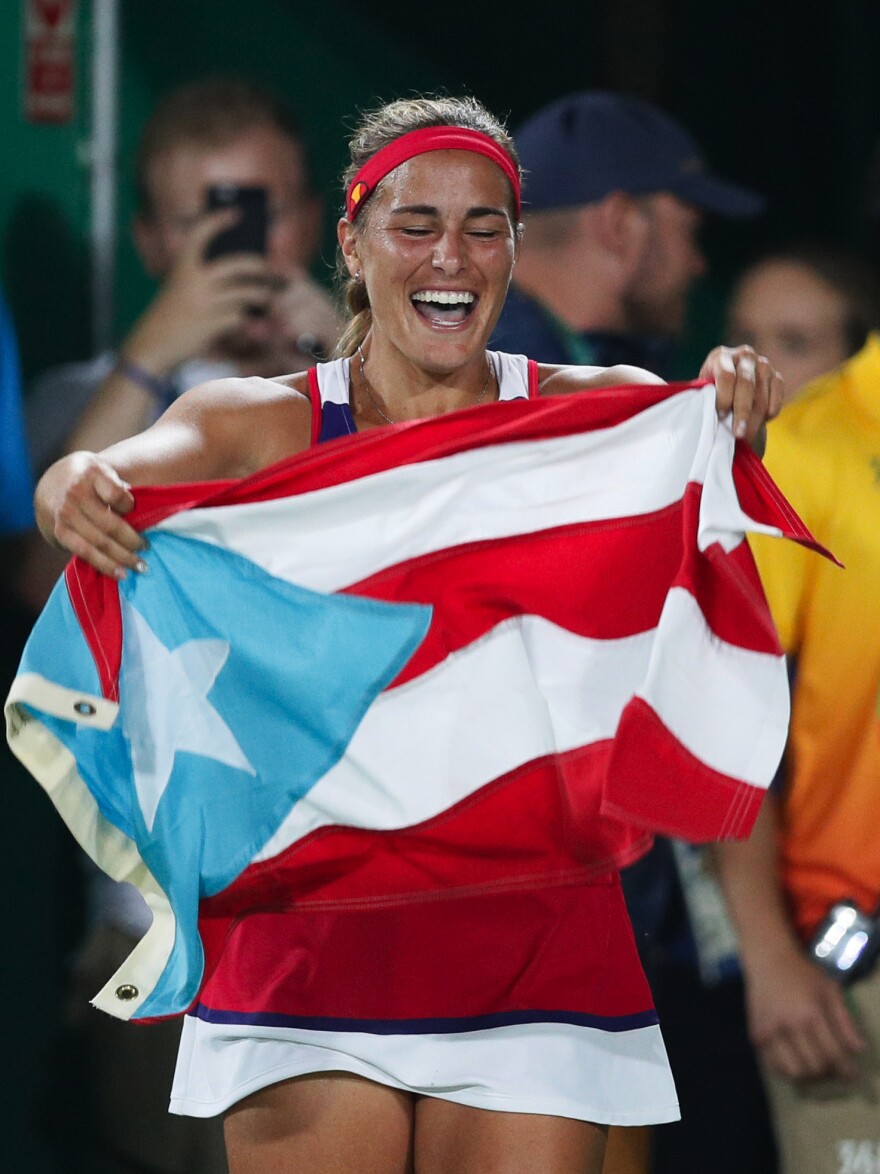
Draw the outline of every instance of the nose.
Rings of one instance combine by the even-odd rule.
[[[432,267],[450,276],[458,273],[465,266],[463,243],[459,234],[448,231],[441,235],[434,246],[432,257]]]

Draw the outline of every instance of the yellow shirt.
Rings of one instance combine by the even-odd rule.
[[[783,646],[796,662],[780,848],[783,878],[800,932],[808,936],[833,902],[849,895],[867,910],[880,901],[880,720],[877,713],[880,684],[880,335],[872,335],[859,355],[817,383],[769,426],[765,463],[776,481],[817,538],[845,564],[845,570],[792,543],[760,537],[751,542]]]

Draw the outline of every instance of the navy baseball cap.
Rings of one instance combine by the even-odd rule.
[[[535,113],[513,135],[525,174],[523,193],[524,210],[549,210],[597,202],[616,190],[635,195],[666,191],[705,211],[734,219],[757,216],[764,208],[764,197],[710,174],[694,139],[675,119],[649,103],[629,95],[599,91],[585,91],[565,96]]]

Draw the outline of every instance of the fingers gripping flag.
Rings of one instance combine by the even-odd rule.
[[[110,876],[137,884],[154,913],[152,929],[94,1002],[119,1017],[146,1018],[185,1011],[197,995],[203,971],[198,902],[227,891],[294,848],[303,858],[328,828],[414,835],[437,817],[494,796],[493,834],[504,840],[504,782],[541,763],[562,790],[581,853],[597,867],[624,863],[646,847],[645,827],[700,840],[747,833],[782,752],[789,700],[784,663],[742,533],[749,528],[812,541],[757,462],[716,419],[712,387],[623,388],[539,402],[499,404],[365,434],[311,451],[242,482],[138,490],[134,522],[149,538],[149,571],[116,584],[74,559],[34,629],[6,707],[9,744],[47,790],[83,847]],[[493,883],[518,884],[516,852],[485,850]],[[426,883],[422,872],[384,863],[380,883],[402,891]],[[371,870],[364,865],[350,883],[370,897]],[[523,836],[521,817],[510,815],[510,841]],[[431,883],[456,885],[441,868]]]

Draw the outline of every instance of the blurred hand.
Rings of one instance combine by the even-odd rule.
[[[342,334],[345,323],[336,304],[327,291],[304,270],[298,269],[291,277],[286,287],[273,302],[271,313],[283,351],[293,363],[299,362],[301,367],[312,365],[316,359],[329,357]],[[298,368],[289,366],[288,371]]]
[[[139,553],[147,545],[140,534],[124,521],[124,516],[135,506],[130,487],[105,460],[93,453],[77,452],[63,458],[50,467],[39,482],[35,498],[38,525],[45,538],[53,545],[81,557],[99,571],[118,580],[123,579],[129,570],[146,570]]]
[[[768,1068],[778,1075],[794,1080],[835,1077],[854,1081],[858,1074],[855,1056],[865,1049],[865,1042],[847,1007],[841,986],[795,949],[765,959],[748,975],[747,1000],[750,1036]]]
[[[219,338],[238,327],[252,315],[255,308],[266,313],[282,282],[263,256],[248,253],[232,254],[209,261],[204,260],[205,247],[217,233],[235,222],[238,212],[227,209],[206,214],[193,228],[177,261],[154,300],[136,324],[122,348],[124,356],[156,375],[164,375],[186,360],[205,354]]]
[[[749,346],[744,345],[732,348],[722,346],[714,348],[709,354],[700,369],[700,378],[712,379],[717,389],[717,409],[720,417],[732,411],[734,436],[753,444],[766,421],[778,416],[783,400],[783,379],[766,359]]]

